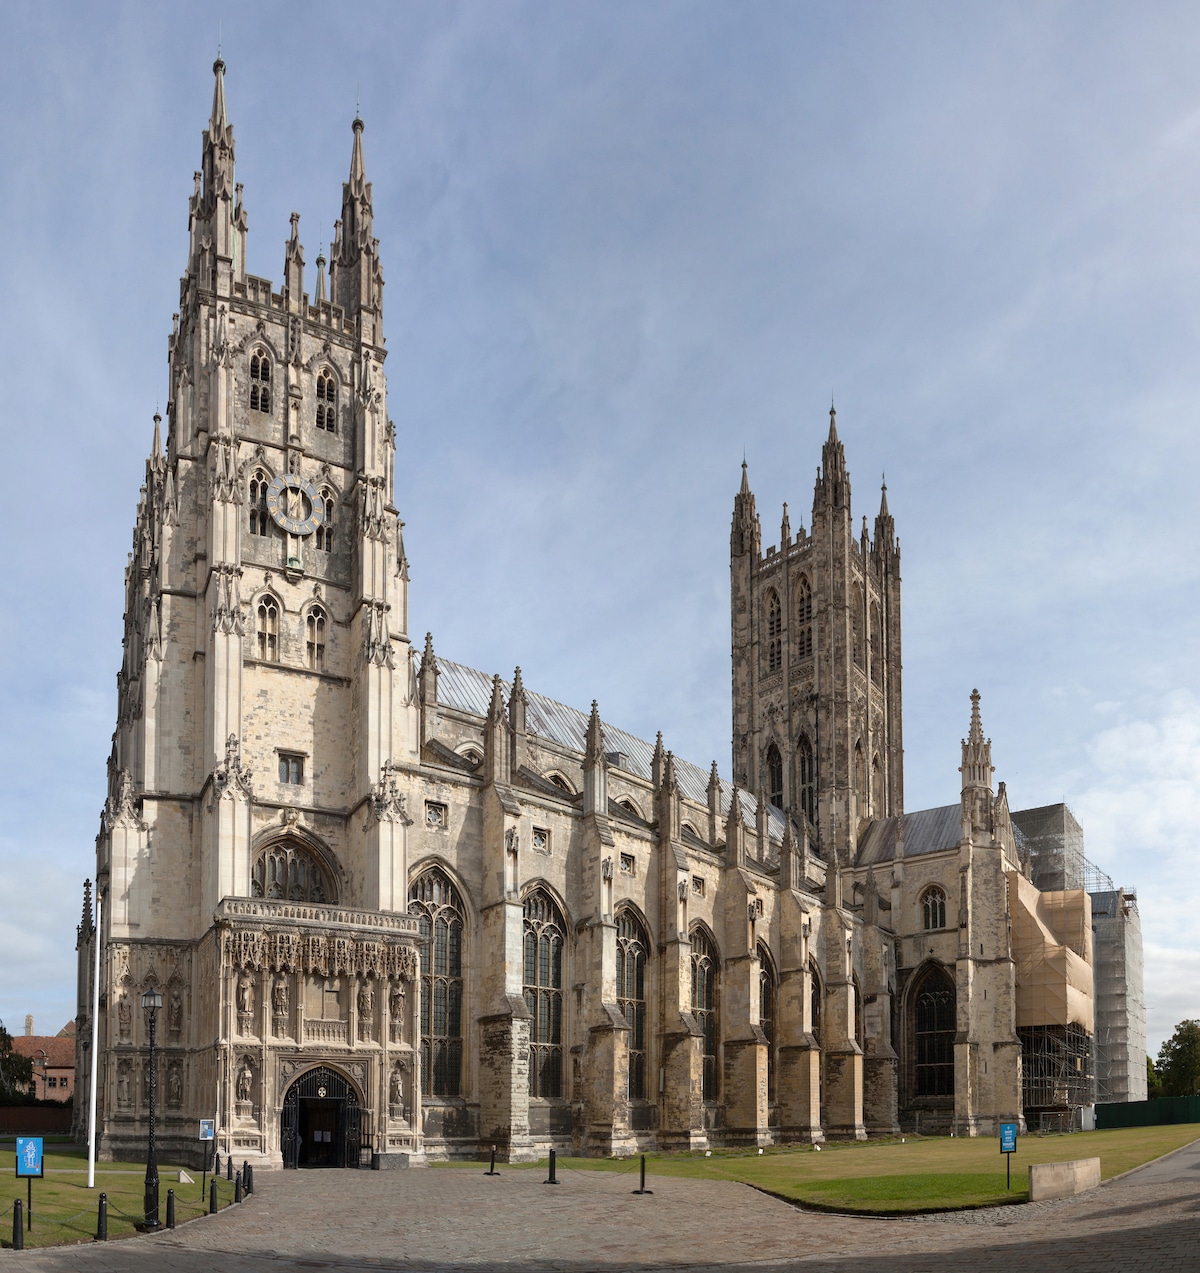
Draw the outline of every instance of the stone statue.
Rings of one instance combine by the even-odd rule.
[[[273,1014],[278,1017],[285,1017],[289,1010],[289,989],[286,977],[281,974],[275,980],[272,991],[272,1006]]]
[[[374,998],[374,994],[369,981],[363,981],[359,989],[357,998],[358,1018],[358,1031],[360,1039],[367,1039],[371,1037]]]
[[[122,997],[118,1004],[119,1031],[121,1039],[128,1040],[131,1036],[132,1009],[128,998]]]
[[[171,1035],[177,1036],[181,1033],[183,1011],[182,998],[177,988],[172,991],[168,1007],[168,1028]]]
[[[389,1104],[393,1107],[400,1107],[403,1101],[403,1094],[401,1073],[398,1067],[392,1069],[391,1073],[389,1089]]]
[[[171,1065],[168,1074],[168,1104],[173,1107],[178,1108],[182,1103],[183,1090],[181,1068],[177,1062]]]
[[[244,1057],[242,1066],[237,1075],[236,1087],[237,1101],[242,1102],[249,1102],[251,1098],[253,1071],[248,1059]]]
[[[253,1014],[254,1004],[254,990],[253,981],[248,972],[243,970],[237,985],[237,1005],[239,1013],[249,1016]]]
[[[117,1087],[118,1105],[123,1108],[128,1108],[131,1102],[130,1091],[130,1078],[128,1064],[123,1062],[119,1068]]]
[[[406,992],[402,982],[397,981],[392,984],[389,1000],[389,1011],[392,1042],[403,1043],[405,1011],[406,1007]]]

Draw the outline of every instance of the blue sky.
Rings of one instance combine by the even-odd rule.
[[[7,487],[1,636],[0,1019],[54,1031],[74,1013],[74,934],[102,802],[120,653],[123,570],[154,410],[166,402],[166,342],[186,254],[187,203],[209,106],[219,19],[249,227],[249,270],[279,282],[290,211],[296,210],[310,266],[339,211],[357,95],[384,263],[390,413],[398,427],[397,490],[412,567],[411,627],[449,657],[508,675],[519,661],[528,686],[580,707],[597,697],[605,717],[695,760],[729,766],[728,527],[744,451],[768,543],[787,499],[793,525],[806,521],[832,393],[851,471],[855,513],[875,517],[883,471],[903,550],[907,808],[952,802],[973,686],[1015,808],[1067,800],[1084,824],[1089,857],[1140,896],[1152,1051],[1182,1017],[1200,1017],[1200,930],[1194,860],[1200,785],[1195,502],[1200,332],[1200,9],[1188,4],[520,3],[473,3],[166,5],[7,4],[0,15],[7,71],[0,83],[3,403]]]

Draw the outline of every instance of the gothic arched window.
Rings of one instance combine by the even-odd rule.
[[[807,578],[802,576],[797,583],[797,618],[798,624],[796,648],[798,658],[810,657],[813,652],[813,636],[812,617],[813,613],[812,590]]]
[[[782,610],[778,595],[773,589],[768,596],[768,618],[767,625],[768,673],[774,672],[782,668]]]
[[[565,926],[558,908],[545,890],[538,888],[524,901],[524,998],[532,1016],[530,1027],[529,1094],[535,1097],[558,1098],[562,1093],[563,1033],[563,952],[565,937]]]
[[[320,489],[320,496],[322,515],[322,520],[316,531],[316,544],[318,549],[327,553],[332,551],[335,502],[333,491],[327,487]]]
[[[871,673],[872,681],[876,684],[881,684],[882,672],[881,616],[878,604],[872,603],[870,610],[870,621],[871,625],[870,644],[872,667]]]
[[[760,965],[759,978],[759,1023],[767,1042],[767,1062],[768,1100],[773,1102],[775,1098],[776,1059],[775,1052],[775,1031],[777,1015],[777,981],[772,960],[765,946],[759,942],[757,952]]]
[[[768,802],[778,808],[782,809],[784,802],[784,787],[782,758],[778,747],[772,742],[768,747],[766,757]]]
[[[872,761],[871,788],[872,799],[871,812],[874,817],[882,817],[884,813],[883,782],[882,768],[879,755],[877,753]]]
[[[259,659],[268,662],[277,662],[279,658],[279,610],[277,601],[272,595],[266,594],[260,599],[257,609],[257,635]]]
[[[823,991],[820,975],[815,961],[810,959],[808,967],[810,982],[810,1019],[811,1025],[810,1032],[819,1047],[821,1043]]]
[[[866,783],[867,779],[866,768],[861,741],[855,743],[854,754],[854,769],[855,791],[859,804],[860,813],[863,808],[867,795]]]
[[[691,1000],[692,1012],[703,1036],[703,1099],[710,1102],[717,1100],[717,1022],[716,1009],[718,961],[712,944],[702,929],[696,927],[691,934]]]
[[[271,364],[269,356],[265,351],[259,350],[252,354],[250,362],[250,386],[249,405],[251,410],[270,414],[271,408]]]
[[[409,913],[419,919],[421,940],[424,944],[421,963],[420,1014],[421,1083],[424,1096],[460,1096],[463,1046],[463,960],[464,908],[455,887],[441,868],[433,868],[420,875],[410,888]]]
[[[332,433],[336,432],[336,382],[331,372],[324,370],[317,376],[316,393],[317,398],[316,417],[316,427]]]
[[[931,967],[914,991],[913,1010],[914,1071],[916,1096],[952,1096],[954,1092],[954,1043],[956,1032],[956,993],[954,983],[941,967]]]
[[[928,889],[923,896],[922,902],[923,910],[923,925],[925,930],[930,931],[946,928],[946,894],[940,887],[935,886]]]
[[[268,477],[262,469],[256,469],[252,476],[249,485],[249,530],[251,535],[264,536],[269,533],[269,516],[267,506]]]
[[[816,785],[815,760],[812,744],[806,735],[802,735],[797,748],[798,752],[800,792],[800,801],[801,809],[811,822],[815,822],[815,789]]]
[[[632,1100],[646,1099],[646,966],[650,947],[647,935],[635,914],[626,908],[617,915],[617,1003],[630,1028],[628,1051],[628,1097]]]
[[[336,890],[327,872],[312,852],[302,845],[286,841],[272,845],[257,854],[252,871],[251,896],[259,898],[319,903],[336,902]]]
[[[306,621],[306,648],[309,669],[324,670],[325,660],[327,617],[322,607],[315,605],[309,609]]]

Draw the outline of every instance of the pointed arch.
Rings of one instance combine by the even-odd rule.
[[[782,669],[782,639],[783,623],[782,608],[777,591],[772,587],[768,592],[766,602],[767,651],[767,673],[772,673]]]
[[[781,810],[784,806],[784,772],[782,758],[779,747],[772,741],[768,746],[765,759],[767,797],[770,804]]]
[[[259,342],[252,349],[249,360],[249,410],[270,415],[272,408],[272,379],[273,357],[265,345]]]
[[[251,896],[268,900],[283,900],[335,905],[339,898],[339,872],[336,857],[313,836],[302,834],[299,828],[291,828],[281,834],[274,828],[256,844],[251,869]]]
[[[823,1016],[823,1003],[824,993],[823,982],[817,962],[810,957],[808,964],[808,970],[810,982],[809,1020],[810,1026],[809,1032],[819,1048],[822,1044]]]
[[[334,527],[338,500],[336,491],[331,485],[325,484],[319,490],[319,497],[322,519],[316,530],[316,545],[319,550],[329,554],[333,551]]]
[[[539,883],[527,891],[523,900],[523,994],[532,1018],[530,1025],[529,1089],[530,1097],[561,1098],[563,1085],[563,997],[566,935],[567,931],[565,915],[546,884]]]
[[[316,379],[316,428],[336,435],[337,429],[337,411],[338,379],[333,368],[327,365],[319,370]]]
[[[631,1030],[628,1045],[628,1074],[627,1093],[630,1100],[645,1100],[647,1095],[647,1080],[646,1016],[648,968],[651,948],[649,932],[636,908],[629,904],[623,904],[617,908],[615,919],[617,926],[617,1004]]]
[[[767,1071],[768,1101],[774,1103],[776,1088],[776,1042],[778,1011],[778,976],[772,955],[764,942],[758,942],[756,949],[759,965],[759,1024],[766,1041],[767,1051]]]
[[[865,802],[867,794],[867,781],[866,768],[861,738],[855,744],[853,757],[854,769],[855,793],[859,802],[860,815],[865,806]]]
[[[282,603],[274,593],[264,590],[260,595],[255,608],[256,624],[256,644],[257,656],[262,662],[276,663],[280,661],[280,620],[283,609]]]
[[[272,477],[266,466],[259,464],[253,469],[249,478],[248,489],[249,532],[251,536],[269,536],[272,526],[267,504],[267,496]]]
[[[935,931],[946,928],[946,895],[943,889],[937,885],[932,885],[925,890],[921,896],[923,927],[925,931]]]
[[[422,948],[419,1020],[422,1094],[429,1096],[455,1097],[461,1095],[465,996],[464,960],[466,911],[460,891],[440,863],[426,864],[410,885],[408,912],[419,920]]]
[[[815,823],[816,797],[816,785],[815,756],[812,744],[806,734],[801,734],[797,747],[797,754],[799,774],[800,798],[799,802],[802,811],[810,822]]]
[[[305,629],[307,664],[310,669],[322,671],[325,669],[325,657],[328,627],[328,615],[323,605],[317,601],[308,606],[305,618]]]
[[[870,638],[871,660],[871,680],[878,685],[882,683],[882,632],[880,607],[877,601],[872,601],[870,608]]]
[[[796,649],[797,657],[801,659],[811,657],[813,653],[813,609],[812,590],[807,576],[801,574],[795,584],[797,628]]]
[[[873,756],[871,772],[871,813],[873,817],[878,818],[885,816],[885,810],[883,772],[880,756],[878,752]]]
[[[719,972],[720,966],[718,948],[710,930],[704,924],[696,922],[690,928],[691,960],[691,1011],[703,1039],[702,1066],[702,1097],[705,1102],[716,1102],[718,1093],[718,1018]]]
[[[918,1097],[953,1097],[955,1088],[954,1042],[956,1035],[956,986],[945,965],[929,959],[911,980],[907,997],[906,1013],[910,1045],[908,1050],[911,1069],[913,1094]]]

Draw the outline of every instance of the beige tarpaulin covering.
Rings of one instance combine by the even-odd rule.
[[[1013,949],[1017,982],[1017,1027],[1077,1024],[1089,1033],[1094,1031],[1091,913],[1090,896],[1083,890],[1041,892],[1018,872],[1009,872]]]

